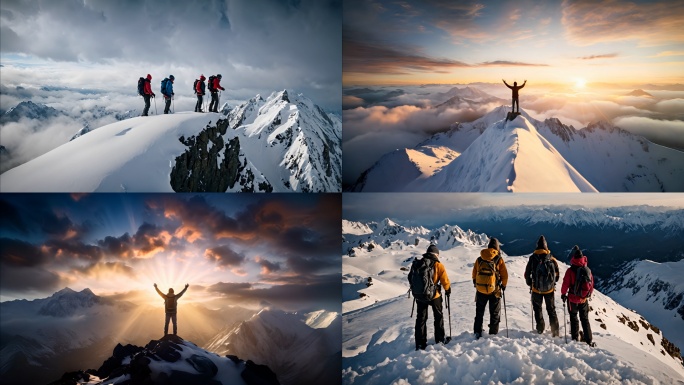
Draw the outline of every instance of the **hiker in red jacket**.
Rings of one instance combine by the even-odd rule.
[[[151,86],[151,82],[152,76],[148,73],[144,83],[143,93],[143,97],[145,102],[145,106],[143,111],[142,116],[148,116],[148,112],[150,107],[150,98],[156,96],[154,92],[152,91]]]
[[[226,90],[220,85],[220,81],[223,75],[219,74],[214,77],[210,75],[209,82],[209,90],[211,94],[211,101],[209,107],[209,112],[218,112],[217,110],[219,101],[218,94],[218,90]]]
[[[589,305],[588,300],[593,292],[594,282],[593,276],[587,265],[587,257],[583,255],[579,248],[576,244],[571,251],[571,266],[567,269],[563,279],[561,290],[561,298],[565,305],[566,301],[570,314],[571,334],[572,340],[579,341],[579,329],[578,314],[582,325],[584,341],[590,346],[595,347],[589,319]]]
[[[204,75],[201,75],[199,79],[195,81],[194,90],[197,95],[197,101],[195,109],[195,112],[204,112],[202,109],[203,99],[203,95],[205,95],[205,84],[204,82],[206,79]]]

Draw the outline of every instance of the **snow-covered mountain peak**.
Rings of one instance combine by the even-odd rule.
[[[88,288],[86,288],[79,292],[77,292],[67,287],[51,295],[40,309],[38,314],[57,317],[66,317],[71,316],[83,309],[92,307],[100,302],[101,298],[96,295]]]
[[[557,191],[595,192],[596,190],[537,130],[526,115],[524,112],[511,121],[503,119],[493,123],[455,160],[429,177],[415,180],[404,189],[407,191],[517,192],[522,191],[551,192]],[[500,108],[484,116],[486,122],[504,111]]]

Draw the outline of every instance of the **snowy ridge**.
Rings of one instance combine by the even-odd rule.
[[[473,264],[483,246],[465,244],[450,248],[440,248],[440,259],[446,268],[452,283],[451,308],[452,341],[446,345],[434,345],[432,322],[428,321],[428,348],[424,351],[414,351],[414,318],[409,317],[412,301],[406,295],[408,288],[407,274],[411,261],[422,254],[430,243],[422,238],[417,245],[412,244],[400,250],[377,247],[358,251],[355,256],[343,256],[343,384],[390,384],[452,383],[455,379],[464,384],[491,383],[557,383],[562,384],[587,383],[607,384],[618,383],[661,383],[684,384],[684,367],[675,350],[666,350],[667,342],[660,331],[642,317],[596,291],[591,302],[590,316],[596,349],[577,342],[565,343],[563,338],[551,338],[548,329],[541,336],[532,330],[529,293],[523,275],[528,258],[504,256],[509,273],[506,300],[509,337],[506,337],[506,323],[502,309],[500,331],[496,336],[485,335],[476,341],[472,332],[475,307],[473,302],[474,290],[470,276]],[[563,335],[563,307],[560,296],[556,294],[556,305]],[[562,277],[568,265],[559,262]],[[449,334],[449,323],[445,318],[445,326]]]
[[[576,226],[580,227],[591,226],[602,228],[614,228],[626,231],[657,231],[667,235],[676,234],[684,230],[684,209],[664,209],[656,207],[643,206],[633,207],[593,208],[558,206],[541,207],[537,206],[522,206],[511,208],[481,209],[477,213],[482,220],[493,221],[500,221],[508,219],[516,219],[528,224],[544,223],[554,226]]]
[[[331,333],[332,329],[342,329],[339,323],[340,317],[336,314],[331,317],[327,327],[316,328],[308,325],[300,315],[271,309],[263,309],[249,319],[232,328],[221,331],[207,345],[208,350],[221,354],[233,354],[242,357],[248,357],[254,362],[267,365],[276,373],[282,384],[327,383],[339,374],[339,331]]]
[[[132,118],[95,129],[43,155],[0,175],[0,187],[1,191],[44,192],[139,192],[218,191],[337,192],[341,190],[341,120],[334,115],[326,113],[301,94],[291,95],[285,90],[271,94],[266,100],[258,96],[233,109],[226,106],[221,110],[228,114],[181,112],[174,114]]]
[[[384,155],[370,168],[363,172],[355,184],[350,187],[350,191],[546,191],[603,191],[607,192],[648,191],[684,191],[684,152],[654,144],[642,137],[628,132],[605,122],[592,123],[581,129],[565,125],[555,118],[538,121],[521,109],[521,115],[511,122],[505,121],[508,107],[501,105],[471,123],[454,123],[449,131],[436,134],[412,148],[398,149]]]
[[[684,261],[659,263],[647,260],[628,262],[613,274],[610,279],[601,286],[601,290],[615,300],[643,314],[649,314],[649,318],[656,320],[659,328],[678,346],[684,346],[684,283],[681,278],[681,273],[684,269]]]

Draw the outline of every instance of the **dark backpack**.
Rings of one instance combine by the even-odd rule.
[[[165,79],[161,81],[161,93],[164,95],[169,96],[169,94],[167,91],[167,87],[169,80],[170,79],[166,78]]]
[[[193,87],[194,93],[197,94],[197,85],[199,81],[199,79],[196,79],[194,82]]]
[[[437,290],[437,286],[434,281],[434,277],[435,271],[434,267],[435,261],[429,258],[414,259],[408,275],[408,279],[410,284],[410,289],[416,301],[423,303],[429,303],[434,297]]]
[[[140,76],[138,83],[138,94],[142,96],[144,96],[144,88],[145,78],[141,77]]]
[[[502,256],[498,255],[490,261],[485,260],[478,256],[478,267],[475,278],[476,284],[476,289],[483,294],[491,294],[495,292],[500,281],[497,265],[501,257]]]
[[[214,92],[216,90],[214,87],[214,79],[217,77],[213,75],[211,75],[208,79],[208,84],[209,90],[210,92]]]
[[[586,266],[581,266],[576,268],[575,275],[575,280],[574,285],[570,289],[570,293],[582,299],[584,299],[590,296],[593,290],[592,275],[591,270]]]
[[[535,270],[533,283],[535,288],[542,293],[549,292],[554,288],[556,275],[556,269],[555,265],[551,259],[550,253],[540,259]]]

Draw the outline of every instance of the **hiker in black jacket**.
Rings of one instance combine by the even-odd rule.
[[[539,334],[543,333],[545,326],[542,309],[542,302],[546,301],[546,308],[549,318],[552,335],[555,337],[559,335],[559,324],[555,307],[555,286],[560,277],[558,265],[556,259],[552,256],[547,244],[545,237],[541,235],[537,242],[537,246],[533,253],[529,258],[524,275],[527,284],[530,288],[531,296],[536,324],[536,329]]]
[[[526,83],[526,79],[524,82],[521,86],[517,86],[517,81],[516,83],[515,81],[513,86],[508,85],[505,81],[506,80],[502,79],[505,85],[512,90],[512,112],[516,111],[515,110],[516,104],[517,106],[517,113],[519,113],[519,93],[518,91],[524,87]]]
[[[203,98],[204,94],[205,96],[205,84],[204,82],[206,79],[204,75],[201,75],[198,81],[196,81],[195,86],[195,92],[197,96],[197,104],[196,102],[195,112],[205,112],[202,110]]]
[[[188,288],[190,284],[186,284],[184,289],[177,295],[174,294],[174,289],[170,288],[167,294],[164,294],[157,288],[157,284],[155,282],[154,287],[158,294],[164,299],[165,303],[165,311],[166,319],[165,317],[164,335],[168,335],[168,328],[170,319],[173,323],[173,334],[176,335],[177,333],[177,301],[185,292]]]

